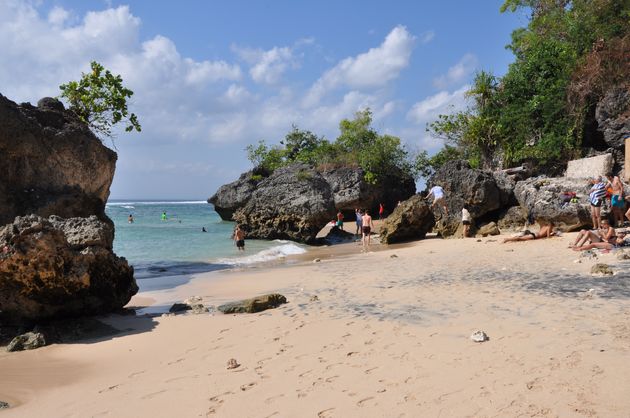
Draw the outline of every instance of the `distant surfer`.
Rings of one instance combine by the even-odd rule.
[[[240,229],[239,225],[236,225],[236,227],[234,231],[233,237],[236,246],[239,251],[244,251],[245,247],[245,242],[244,240],[245,236],[245,232],[241,229]]]
[[[207,232],[206,228],[204,227],[203,226],[201,232]]]
[[[163,212],[161,216],[161,220],[164,221],[168,220],[167,219],[167,217],[166,212]]]
[[[132,214],[129,214],[128,219],[128,223],[130,223],[130,224],[134,222],[134,219]]]

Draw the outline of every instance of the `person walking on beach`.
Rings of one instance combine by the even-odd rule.
[[[369,212],[366,208],[362,217],[362,246],[363,244],[362,252],[369,252],[370,241],[370,237],[371,231],[373,227],[372,218],[369,214]]]
[[[622,227],[624,223],[624,217],[625,201],[623,197],[623,185],[621,181],[618,176],[614,176],[612,173],[608,173],[606,176],[610,185],[611,191],[611,208],[614,220],[615,226],[618,227]]]
[[[462,209],[462,216],[463,234],[463,238],[469,237],[471,221],[472,219],[469,211],[468,210],[468,205],[464,204],[464,205]]]
[[[592,188],[590,189],[589,198],[591,214],[591,217],[594,229],[599,229],[601,220],[601,207],[606,194],[606,184],[602,182],[600,177],[596,176],[591,180]]]
[[[355,210],[356,224],[356,228],[355,235],[360,236],[362,232],[362,217],[363,215],[360,209],[356,208]]]
[[[442,187],[438,185],[436,185],[430,189],[429,193],[426,198],[428,201],[432,195],[433,197],[433,202],[430,206],[433,210],[435,206],[439,204],[444,210],[446,215],[448,216],[448,209],[445,198],[445,193]]]
[[[234,241],[236,246],[239,251],[244,251],[245,249],[245,244],[244,240],[245,236],[245,232],[241,229],[239,225],[236,225],[233,236]]]

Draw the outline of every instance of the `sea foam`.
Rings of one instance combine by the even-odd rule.
[[[219,263],[235,266],[244,265],[248,265],[285,258],[286,256],[306,253],[305,249],[293,243],[289,243],[288,241],[275,241],[281,244],[261,251],[254,254],[245,256],[224,258],[216,261]]]

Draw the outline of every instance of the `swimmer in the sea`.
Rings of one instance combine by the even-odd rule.
[[[241,229],[239,225],[237,225],[234,231],[233,238],[237,247],[239,251],[244,251],[245,247],[245,243],[244,240],[245,236],[245,232]]]

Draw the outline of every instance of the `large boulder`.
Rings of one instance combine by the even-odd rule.
[[[461,225],[461,211],[465,203],[474,221],[484,220],[493,213],[497,214],[501,208],[508,206],[515,200],[512,190],[514,183],[507,175],[472,168],[466,161],[450,161],[443,165],[430,179],[429,186],[440,185],[445,190],[447,206],[449,213],[447,217],[442,208],[437,207],[433,210],[436,217],[436,225],[435,229],[443,238],[455,235]]]
[[[244,206],[250,198],[260,180],[268,175],[260,170],[250,170],[240,175],[239,179],[231,183],[221,186],[214,195],[207,200],[209,203],[213,204],[215,210],[223,220],[233,220],[233,215],[235,211]]]
[[[509,208],[501,212],[498,219],[498,228],[501,230],[517,230],[523,228],[527,221],[527,213],[525,209],[518,205],[509,207]]]
[[[388,244],[412,240],[422,239],[433,227],[435,223],[435,218],[429,207],[421,195],[416,195],[402,202],[383,222],[380,229],[381,241]]]
[[[514,192],[520,206],[530,215],[537,220],[550,221],[566,230],[575,230],[591,224],[590,210],[588,196],[592,184],[585,180],[558,178],[534,177],[517,183]],[[577,202],[573,203],[564,201],[561,195],[566,192],[576,192]]]
[[[0,94],[0,226],[9,223],[17,216],[35,214],[46,217],[52,214],[67,218],[95,215],[107,221],[104,211],[115,169],[116,153],[104,146],[85,125],[70,112],[64,110],[62,103],[55,99],[47,98],[40,100],[38,108],[27,103],[18,105]]]
[[[285,296],[280,294],[267,294],[248,299],[229,303],[218,306],[218,310],[224,314],[243,313],[255,313],[270,309],[275,308],[288,302]]]
[[[118,257],[111,251],[114,233],[111,223],[100,220],[96,217],[63,219],[52,215],[49,219],[33,215],[16,218],[14,222],[0,228],[0,320],[5,324],[26,324],[50,318],[106,313],[123,307],[138,290],[133,274],[133,270],[124,258]]]
[[[299,164],[278,168],[272,175],[260,181],[245,206],[239,209],[234,213],[233,218],[236,222],[242,225],[250,238],[269,239],[288,239],[309,244],[315,244],[317,234],[321,228],[334,218],[336,213],[333,196],[329,184],[318,172],[308,165]]]

